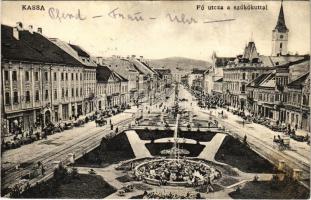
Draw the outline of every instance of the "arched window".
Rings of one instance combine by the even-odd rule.
[[[282,43],[280,43],[280,48],[282,48]]]

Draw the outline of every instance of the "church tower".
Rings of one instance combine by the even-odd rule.
[[[278,20],[276,26],[274,30],[272,30],[272,56],[277,56],[284,55],[288,54],[287,46],[288,42],[288,33],[289,31],[286,26],[285,21],[283,9],[283,2],[282,0],[279,13]]]

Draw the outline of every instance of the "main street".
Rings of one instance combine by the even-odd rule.
[[[38,181],[48,178],[52,175],[55,164],[61,161],[65,164],[68,164],[70,154],[74,154],[76,159],[95,148],[100,144],[102,138],[110,134],[114,133],[117,126],[120,132],[129,128],[127,127],[134,121],[136,117],[142,114],[146,116],[148,110],[152,107],[156,107],[165,100],[166,95],[169,95],[170,91],[166,94],[160,93],[154,100],[152,106],[150,106],[150,102],[146,99],[138,106],[131,106],[133,107],[106,120],[114,125],[114,130],[112,131],[109,124],[101,127],[97,127],[94,121],[85,124],[81,127],[78,127],[48,136],[46,140],[40,140],[30,144],[21,146],[21,147],[3,152],[2,157],[2,189],[5,188],[11,187],[17,183],[30,173],[31,173],[38,162],[42,163],[46,171],[44,176],[39,176],[28,179],[30,184],[34,184]]]
[[[221,108],[207,110],[207,109],[200,108],[194,98],[184,87],[180,87],[181,96],[189,100],[184,102],[185,106],[189,108],[198,118],[203,119],[208,119],[211,117],[215,119],[233,135],[242,138],[246,135],[248,144],[256,151],[260,154],[276,164],[281,160],[285,161],[286,165],[293,169],[299,169],[303,171],[303,178],[309,178],[310,174],[310,161],[309,163],[310,147],[304,142],[298,142],[291,139],[290,142],[291,149],[282,151],[280,151],[273,146],[273,137],[281,134],[281,133],[273,131],[259,124],[251,123],[244,126],[242,124],[243,119],[239,117],[234,115],[226,110]],[[217,115],[222,111],[229,117],[226,120]]]

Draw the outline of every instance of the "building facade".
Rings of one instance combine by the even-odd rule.
[[[84,97],[82,93],[83,89],[83,65],[61,49],[42,34],[42,28],[37,32],[33,31],[31,26],[28,30],[24,29],[22,23],[18,22],[16,27],[12,27],[4,25],[1,26],[2,32],[2,70],[3,98],[4,124],[8,134],[13,134],[17,131],[27,132],[31,129],[35,130],[42,128],[51,122],[55,122],[68,119],[74,115],[81,114],[81,103]]]

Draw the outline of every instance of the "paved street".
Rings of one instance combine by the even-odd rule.
[[[46,170],[46,174],[52,174],[54,167],[54,162],[68,159],[69,153],[74,153],[77,158],[93,149],[100,144],[101,138],[111,133],[110,124],[100,127],[96,127],[95,122],[93,121],[75,128],[51,135],[47,139],[40,140],[27,145],[24,145],[18,148],[5,151],[2,155],[2,166],[4,181],[2,186],[7,187],[14,185],[20,178],[29,173],[38,161],[42,162]],[[148,110],[152,107],[154,108],[159,106],[165,99],[165,95],[161,93],[155,100],[153,105],[151,106],[148,100],[143,101],[139,107],[133,105],[131,109],[128,109],[123,112],[113,116],[106,120],[109,122],[110,118],[115,130],[115,128],[121,125],[125,128],[119,127],[119,132],[127,128],[127,124],[135,119],[135,116],[141,115],[141,110],[143,110],[143,116],[147,116]],[[31,180],[32,182],[37,181],[44,177],[40,176]]]
[[[247,134],[247,139],[248,143],[260,153],[266,157],[268,155],[270,156],[269,160],[276,161],[284,158],[285,162],[293,168],[297,168],[303,170],[304,174],[303,177],[309,177],[310,171],[310,161],[309,163],[310,147],[304,142],[298,142],[292,139],[290,141],[291,150],[280,151],[276,148],[273,147],[273,135],[277,136],[279,133],[271,130],[259,124],[251,123],[253,124],[248,124],[243,127],[241,118],[232,114],[224,109],[219,108],[215,109],[206,110],[199,107],[194,99],[188,91],[183,87],[180,88],[181,96],[183,96],[189,100],[182,104],[187,104],[198,117],[202,119],[209,119],[211,113],[212,113],[212,117],[218,120],[222,126],[224,126],[232,132],[242,138]],[[217,116],[222,110],[228,115],[228,119],[223,119]]]

